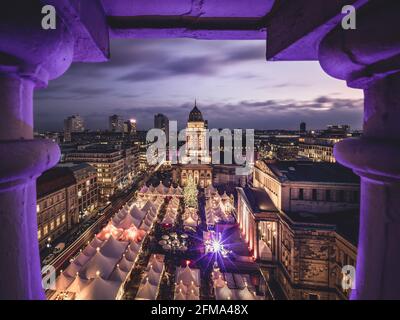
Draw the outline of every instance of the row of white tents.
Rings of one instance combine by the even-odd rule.
[[[62,271],[56,281],[56,290],[55,299],[65,298],[79,300],[110,300],[120,298],[123,292],[123,287],[138,257],[141,247],[141,243],[120,241],[116,240],[112,235],[107,240],[102,241],[95,237],[76,258],[72,260],[68,267]]]
[[[205,209],[206,213],[206,224],[209,225],[214,225],[218,223],[234,223],[236,218],[232,215],[232,211],[233,210],[227,209],[230,208],[230,204],[228,204],[228,208],[227,207],[220,199],[213,200],[215,199],[211,198],[207,200]]]
[[[175,279],[174,300],[200,300],[200,269],[191,269],[187,263],[187,266],[183,268],[179,267],[176,270]]]
[[[216,300],[264,300],[264,296],[257,296],[255,287],[250,283],[250,278],[249,274],[221,273],[218,268],[211,273],[211,277],[213,285],[213,288]]]
[[[188,227],[195,228],[198,226],[200,218],[199,217],[197,211],[198,210],[194,208],[190,208],[186,207],[182,217],[184,227]]]
[[[151,184],[148,188],[145,184],[137,194],[141,197],[157,196],[168,197],[183,197],[183,191],[181,187],[180,186],[174,187],[172,185],[169,187],[164,186],[160,180],[159,186],[155,187]]]
[[[143,206],[143,203],[137,202],[130,206],[125,205],[109,222],[75,258],[71,259],[70,263],[66,269],[60,273],[56,280],[55,288],[55,293],[51,299],[97,300],[110,300],[122,298],[125,283],[134,267],[142,247],[143,240],[154,223],[159,209],[164,199],[156,199],[153,201],[147,201]]]
[[[219,194],[217,189],[210,185],[205,190],[206,204],[205,208],[206,216],[206,225],[212,226],[218,223],[234,223],[235,219],[232,213],[234,212],[234,200],[232,196],[228,196],[226,192],[223,193],[222,196]]]
[[[166,209],[166,213],[162,221],[162,224],[165,225],[173,225],[177,222],[176,221],[178,214],[179,202],[180,202],[178,198],[174,197],[168,204]]]
[[[135,300],[156,300],[158,294],[161,281],[163,273],[165,268],[164,264],[164,260],[165,256],[163,255],[153,254],[150,258],[146,269],[138,290]]]

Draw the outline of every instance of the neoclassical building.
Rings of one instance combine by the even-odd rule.
[[[237,216],[242,233],[254,257],[258,261],[267,277],[278,284],[287,299],[349,299],[350,291],[342,287],[342,266],[356,267],[359,208],[359,178],[349,170],[337,164],[331,163],[306,163],[286,161],[271,162],[257,161],[253,176],[253,187],[237,188],[238,193]]]
[[[185,133],[186,136],[185,155],[181,164],[176,169],[176,174],[179,178],[181,184],[185,186],[190,176],[197,185],[203,188],[212,184],[212,166],[210,165],[211,161],[207,140],[207,123],[203,118],[201,111],[197,107],[196,101],[194,107],[190,112]]]

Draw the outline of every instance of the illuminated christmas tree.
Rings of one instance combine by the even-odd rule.
[[[198,197],[197,199],[198,194],[198,190],[196,185],[194,182],[193,177],[189,176],[187,184],[184,188],[183,192],[184,198],[185,206],[195,208],[197,208],[198,204]]]

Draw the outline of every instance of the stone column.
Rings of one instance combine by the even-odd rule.
[[[58,162],[60,155],[58,145],[46,140],[33,140],[33,113],[32,107],[34,83],[15,74],[0,74],[0,164],[0,225],[2,229],[0,233],[0,299],[39,299],[44,298],[41,282],[41,278],[37,232],[36,205],[36,179],[38,175]]]
[[[360,234],[359,238],[356,281],[356,289],[353,293],[353,298],[362,299],[400,299],[400,158],[400,73],[377,81],[370,87],[365,90],[364,133],[362,139],[349,139],[338,144],[335,148],[335,154],[339,162],[353,169],[361,178],[361,201]]]
[[[400,299],[400,124],[400,35],[398,31],[398,14],[400,7],[398,2],[393,1],[384,6],[379,5],[377,1],[369,4],[357,12],[357,30],[345,30],[337,28],[327,35],[320,45],[319,58],[322,66],[326,72],[337,78],[346,80],[349,86],[362,89],[365,97],[363,137],[358,139],[347,139],[335,145],[334,155],[340,163],[353,169],[361,178],[361,188],[360,229],[356,270],[356,288],[352,292],[352,299]]]
[[[260,238],[259,223],[261,222],[257,221],[256,220],[255,228],[256,226],[255,245],[255,252],[254,256],[256,259],[260,259],[259,244]]]
[[[60,22],[56,30],[42,30],[41,25],[41,7],[35,2],[22,7],[18,4],[6,6],[5,11],[0,11],[0,180],[0,299],[41,299],[45,298],[41,280],[41,271],[37,233],[36,190],[36,179],[41,173],[55,165],[59,161],[60,153],[58,145],[48,140],[33,140],[33,92],[36,87],[45,87],[48,81],[57,77],[64,73],[71,63],[73,56],[74,40],[64,25]]]

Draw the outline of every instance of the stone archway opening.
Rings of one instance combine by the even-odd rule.
[[[400,10],[398,1],[388,1],[384,6],[380,0],[320,1],[252,0],[248,2],[236,0],[214,2],[197,0],[167,1],[96,0],[80,2],[65,0],[36,1],[22,4],[16,3],[3,5],[0,15],[0,93],[1,100],[0,135],[0,224],[3,228],[0,238],[0,270],[1,278],[0,297],[15,299],[44,299],[41,283],[40,266],[37,241],[35,180],[42,172],[56,164],[60,155],[59,147],[48,141],[33,140],[33,90],[62,75],[73,62],[103,62],[109,58],[109,37],[128,38],[155,38],[188,37],[198,39],[267,39],[267,60],[318,60],[325,71],[333,77],[346,81],[349,86],[365,90],[364,138],[344,141],[335,146],[335,154],[338,160],[361,176],[361,224],[356,288],[353,299],[399,298],[400,278],[398,274],[400,264],[399,241],[399,182],[398,147],[400,108],[399,85],[400,41],[396,14]],[[357,29],[349,31],[341,28],[342,6],[351,3],[357,10]],[[42,15],[41,8],[46,4],[55,6],[58,18],[56,30],[44,30],[41,26]]]

